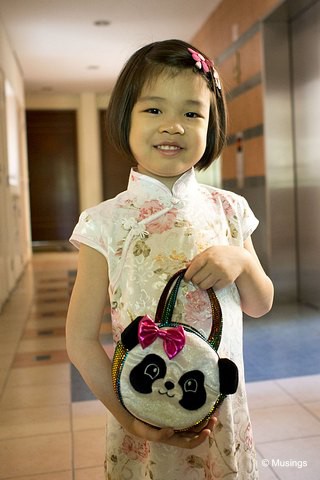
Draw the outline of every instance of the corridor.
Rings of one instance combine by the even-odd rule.
[[[69,296],[75,278],[77,255],[72,252],[56,253],[36,253],[0,316],[1,367],[0,372],[1,397],[0,430],[0,480],[103,480],[105,421],[105,409],[89,392],[74,368],[70,366],[65,348],[64,329]],[[245,319],[245,358],[249,403],[258,455],[261,480],[320,480],[320,405],[319,344],[320,332],[319,311],[299,306],[275,306],[272,312],[263,319]],[[107,308],[101,331],[101,338],[108,355],[112,353],[109,313]]]

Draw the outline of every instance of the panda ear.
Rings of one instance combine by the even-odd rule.
[[[223,358],[218,360],[219,374],[220,388],[220,392],[226,395],[235,393],[237,389],[238,385],[238,369],[234,362],[227,358]]]
[[[139,323],[142,317],[140,316],[139,316],[127,326],[121,335],[121,341],[124,347],[128,350],[132,350],[138,343],[138,331]]]

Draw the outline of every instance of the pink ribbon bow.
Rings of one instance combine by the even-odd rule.
[[[163,329],[158,328],[154,321],[147,315],[140,320],[138,330],[138,336],[139,342],[144,349],[153,343],[157,338],[163,338],[164,349],[169,359],[171,359],[177,355],[183,348],[185,344],[185,335],[183,327],[180,324],[178,327],[174,327]]]

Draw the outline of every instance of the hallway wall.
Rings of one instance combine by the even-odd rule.
[[[31,256],[30,220],[28,169],[27,164],[24,86],[21,69],[7,37],[5,30],[0,23],[0,285],[0,310],[11,292],[29,260]],[[14,131],[8,129],[7,121],[9,101],[10,100],[10,113],[15,124]],[[8,150],[8,130],[11,134],[11,139],[15,144],[15,151]]]

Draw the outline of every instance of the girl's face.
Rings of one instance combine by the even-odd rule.
[[[131,124],[129,142],[132,153],[138,165],[139,172],[158,179],[170,188],[181,175],[197,163],[203,155],[205,150],[209,117],[211,94],[204,79],[199,75],[187,70],[181,72],[174,76],[164,72],[150,82],[145,84],[138,99],[133,108],[131,115]]]

